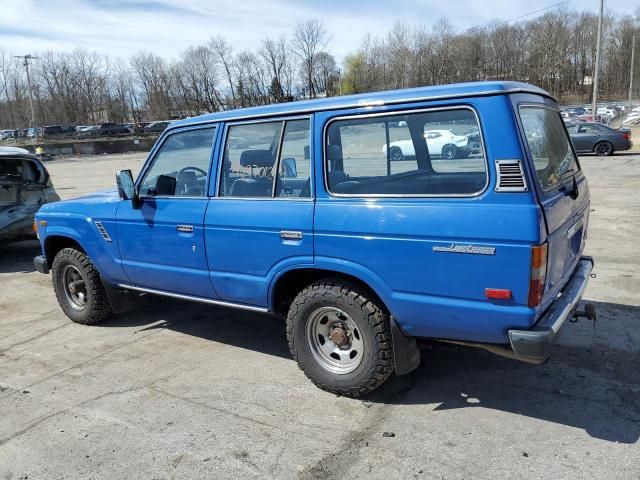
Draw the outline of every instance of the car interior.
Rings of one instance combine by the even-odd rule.
[[[337,194],[358,195],[434,195],[451,194],[464,195],[479,192],[485,187],[487,177],[486,169],[481,171],[467,171],[443,172],[435,168],[424,137],[425,126],[427,122],[436,123],[432,112],[425,114],[412,114],[401,116],[408,126],[415,153],[415,166],[412,170],[391,174],[390,158],[387,154],[387,174],[367,175],[368,164],[381,163],[379,159],[363,159],[359,162],[362,166],[356,171],[345,169],[345,159],[342,148],[344,127],[349,127],[371,123],[381,123],[380,117],[369,120],[349,120],[333,122],[328,129],[327,144],[328,182],[330,191]],[[435,112],[435,115],[445,114],[437,121],[444,122],[456,120],[456,110],[445,112]],[[390,119],[396,120],[397,115],[386,120],[387,138]],[[466,110],[462,111],[467,116],[472,113]]]

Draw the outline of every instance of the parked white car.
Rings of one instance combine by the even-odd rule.
[[[464,158],[468,156],[470,152],[468,148],[469,138],[463,135],[457,135],[449,130],[429,130],[424,132],[424,135],[430,155],[439,156],[446,159]],[[393,161],[400,161],[406,158],[415,158],[415,150],[411,139],[395,141],[390,143],[390,159]],[[382,147],[383,154],[387,155],[387,147],[386,144]]]

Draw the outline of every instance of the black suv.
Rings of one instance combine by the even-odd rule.
[[[103,123],[98,125],[98,128],[94,131],[94,135],[99,136],[105,136],[128,135],[131,133],[129,129],[122,125],[114,123]]]

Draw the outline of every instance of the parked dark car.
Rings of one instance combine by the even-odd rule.
[[[156,121],[158,122],[153,122],[148,125],[144,128],[144,132],[147,133],[160,133],[164,131],[169,125],[172,122],[166,121]]]
[[[595,153],[602,156],[611,155],[616,151],[622,151],[632,149],[631,133],[628,128],[615,129],[599,123],[586,122],[567,125],[567,129],[569,133],[575,149],[579,153]]]
[[[52,185],[48,172],[39,159],[24,149],[12,147],[0,147],[0,244],[25,239],[35,238],[36,236],[33,226],[35,214],[43,204],[60,200]]]
[[[107,136],[124,135],[128,135],[132,132],[125,126],[119,124],[106,122],[108,123],[102,123],[97,125],[97,127],[93,133],[96,136]]]
[[[49,137],[65,135],[67,133],[66,128],[60,125],[54,125],[48,126],[41,127],[40,135],[43,137]]]

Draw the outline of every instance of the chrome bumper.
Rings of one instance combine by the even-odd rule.
[[[531,330],[509,330],[508,334],[512,350],[517,358],[526,362],[540,364],[545,362],[550,355],[552,346],[557,338],[561,328],[567,319],[571,318],[574,311],[583,294],[592,271],[594,263],[592,257],[582,257],[579,262],[572,276],[559,297]]]

